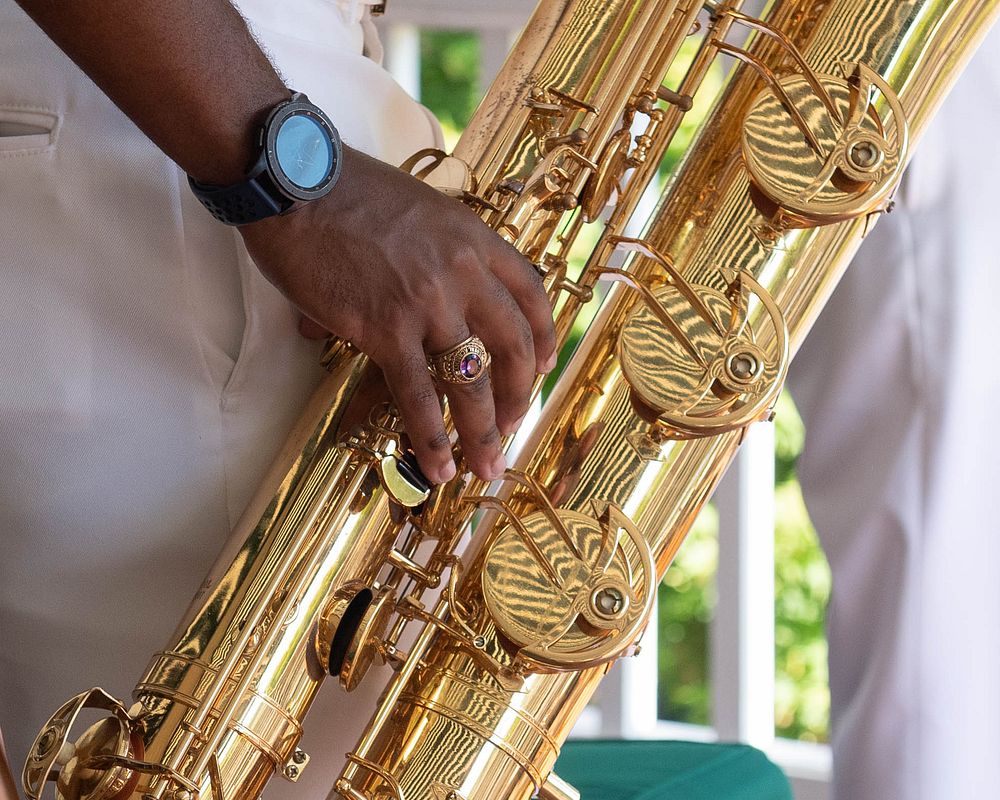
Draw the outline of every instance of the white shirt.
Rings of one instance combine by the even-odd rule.
[[[215,223],[189,192],[184,175],[49,41],[11,0],[0,0],[0,180],[4,201],[0,219],[0,720],[14,770],[18,772],[31,741],[50,714],[72,695],[97,684],[126,699],[148,660],[169,636],[319,376],[318,346],[297,334],[298,313],[252,266],[235,231]],[[332,117],[346,143],[393,163],[440,140],[435,124],[362,49],[377,50],[362,2],[241,0],[241,8],[289,86],[306,93]],[[315,759],[294,792],[298,798],[325,794],[338,764]],[[320,730],[344,727],[331,719]]]

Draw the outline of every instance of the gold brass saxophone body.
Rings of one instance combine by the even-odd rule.
[[[752,423],[769,417],[790,360],[869,227],[887,210],[914,143],[996,15],[1000,0],[781,0],[754,18],[735,0],[542,0],[453,154],[419,153],[407,168],[469,205],[543,271],[563,344],[584,306],[601,306],[537,418],[518,434],[511,469],[491,487],[466,475],[431,491],[401,446],[401,425],[389,404],[372,401],[373,370],[347,343],[330,346],[325,380],[166,649],[154,655],[129,707],[97,688],[69,700],[41,731],[22,774],[26,795],[38,799],[49,779],[66,800],[239,800],[256,797],[275,773],[294,781],[309,762],[298,746],[305,714],[326,674],[353,690],[374,661],[388,662],[395,671],[362,738],[349,755],[335,789],[350,800],[477,800],[573,797],[573,790],[551,773],[562,741],[613,661],[636,651],[660,579]],[[626,235],[627,225],[711,67],[720,58],[737,65],[640,238]],[[681,82],[666,87],[666,74],[687,41],[697,42]],[[568,265],[593,227],[602,231],[578,275]],[[81,711],[97,708],[104,717],[77,736],[70,730]],[[461,547],[475,516],[473,541]]]

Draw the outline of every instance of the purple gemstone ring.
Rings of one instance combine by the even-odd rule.
[[[491,362],[491,358],[482,341],[476,336],[470,336],[447,351],[428,358],[428,368],[437,380],[446,383],[464,385],[475,383],[486,375]]]

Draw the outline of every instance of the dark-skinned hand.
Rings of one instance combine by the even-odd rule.
[[[470,209],[395,168],[345,147],[342,176],[330,195],[286,215],[257,222],[239,229],[257,266],[315,325],[350,342],[373,359],[383,372],[422,470],[434,483],[449,480],[455,473],[450,441],[444,427],[437,389],[445,390],[467,464],[482,479],[496,479],[505,468],[500,436],[514,431],[527,410],[535,374],[553,369],[556,358],[551,310],[537,272],[527,260],[494,233]],[[480,336],[492,357],[491,373],[472,385],[436,384],[426,365],[428,355],[446,351],[472,334]]]

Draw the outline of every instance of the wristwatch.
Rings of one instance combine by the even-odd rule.
[[[282,102],[271,111],[259,133],[258,144],[260,152],[244,181],[228,186],[216,186],[199,183],[189,176],[189,183],[195,195],[216,219],[228,225],[242,225],[284,213],[300,203],[322,198],[332,190],[341,172],[343,151],[339,133],[324,112],[309,101],[305,94],[295,92],[290,100]]]

